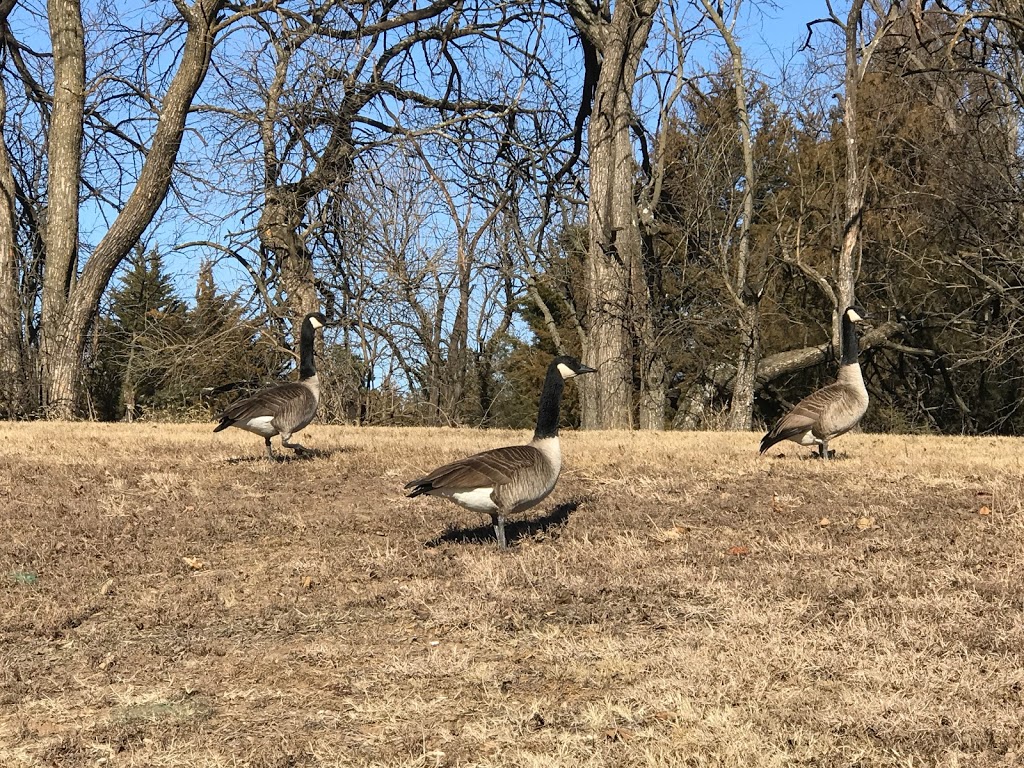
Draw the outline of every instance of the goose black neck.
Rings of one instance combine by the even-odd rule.
[[[541,397],[534,439],[540,439],[558,436],[561,403],[564,387],[564,380],[556,365],[551,365],[548,369]]]
[[[304,380],[312,377],[316,375],[314,356],[314,328],[308,318],[302,323],[300,338],[300,380]]]
[[[854,364],[858,362],[859,349],[858,340],[854,324],[845,311],[842,318],[841,338],[842,350],[841,365],[845,365]]]

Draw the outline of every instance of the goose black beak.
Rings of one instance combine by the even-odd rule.
[[[592,368],[584,365],[581,365],[579,369],[576,371],[576,375],[580,375],[590,373],[598,373],[597,369]]]

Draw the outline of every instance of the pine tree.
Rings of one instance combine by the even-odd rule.
[[[220,292],[216,284],[211,263],[205,262],[200,266],[195,295],[195,306],[187,313],[186,346],[179,357],[180,367],[171,383],[181,405],[197,402],[199,394],[210,389],[230,388],[234,385],[252,388],[282,375],[287,363],[279,344],[268,331],[265,317],[245,318],[245,308],[239,299],[238,292],[227,294]],[[230,390],[229,398],[238,397],[238,391]]]
[[[164,376],[174,363],[174,357],[166,352],[180,342],[185,316],[185,305],[175,292],[171,278],[167,273],[160,253],[155,250],[145,253],[139,248],[129,260],[128,268],[110,294],[110,308],[108,316],[101,323],[101,336],[95,369],[99,379],[94,383],[102,417],[134,420],[145,407],[152,407]]]

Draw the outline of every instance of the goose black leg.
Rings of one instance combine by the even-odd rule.
[[[502,549],[507,549],[507,542],[505,533],[504,522],[505,524],[504,516],[500,514],[491,514],[497,540]]]
[[[819,446],[819,452],[820,458],[827,460],[830,459],[828,448],[828,439],[823,439]]]
[[[271,443],[271,437],[265,437],[265,442],[267,454],[267,458],[272,461],[274,460]]]

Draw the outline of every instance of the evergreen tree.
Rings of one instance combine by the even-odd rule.
[[[195,295],[195,306],[188,312],[183,347],[178,357],[179,364],[165,385],[166,406],[189,409],[204,391],[223,390],[224,396],[212,398],[209,406],[216,408],[222,405],[221,401],[238,397],[240,389],[253,389],[285,374],[290,357],[283,353],[280,341],[268,329],[265,317],[245,319],[245,308],[239,299],[238,291],[232,294],[221,293],[216,284],[211,263],[206,262],[200,266]]]
[[[139,248],[129,261],[128,268],[110,294],[110,309],[108,317],[101,322],[102,338],[99,347],[97,368],[101,375],[101,414],[107,418],[123,418],[130,421],[139,416],[144,408],[153,406],[163,377],[173,364],[173,357],[165,352],[180,339],[185,317],[185,305],[177,295],[159,252],[155,250],[145,253]]]
[[[194,307],[188,308],[177,294],[158,252],[137,253],[109,296],[109,311],[98,321],[91,371],[90,392],[95,414],[100,418],[132,420],[147,412],[167,417],[209,418],[210,413],[242,393],[285,375],[290,359],[276,335],[269,330],[264,317],[248,318],[237,294],[225,294],[217,288],[211,263],[201,264],[196,285]],[[204,400],[204,394],[218,390],[218,395]]]

